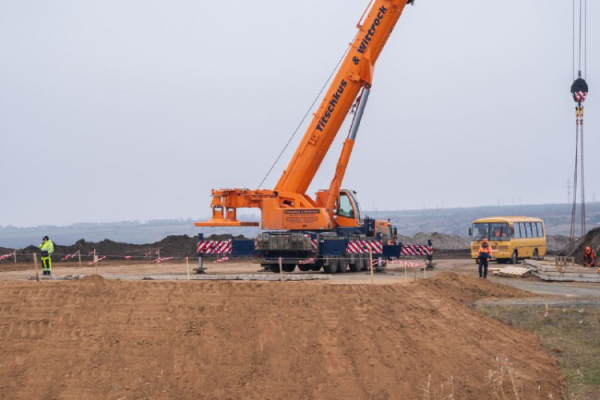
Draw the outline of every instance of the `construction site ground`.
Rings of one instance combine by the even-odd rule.
[[[484,316],[475,308],[509,301],[538,303],[600,300],[599,285],[540,282],[534,278],[513,279],[490,276],[488,280],[478,279],[475,262],[466,258],[438,260],[433,271],[406,270],[400,265],[392,265],[384,274],[355,273],[335,274],[329,280],[295,282],[187,281],[187,265],[183,263],[101,262],[98,268],[74,263],[54,263],[53,276],[58,280],[28,280],[36,274],[31,264],[2,264],[0,271],[0,398],[88,399],[257,398],[263,399],[312,398],[390,399],[395,398],[463,399],[504,398],[563,398],[569,391],[555,355],[544,348],[535,334]],[[260,275],[260,266],[248,261],[229,263],[205,263],[209,275],[227,274]],[[177,277],[181,280],[142,280],[146,277]],[[72,275],[82,279],[59,280]]]

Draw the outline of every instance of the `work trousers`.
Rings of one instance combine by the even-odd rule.
[[[479,260],[479,277],[487,278],[488,264],[488,259],[484,259],[482,258],[480,259]]]
[[[51,258],[52,257],[42,257],[41,259],[43,270],[43,274],[46,275],[50,275],[51,273],[52,268],[51,263],[52,265]]]

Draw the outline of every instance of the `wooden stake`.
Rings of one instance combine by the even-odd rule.
[[[187,276],[188,280],[190,280],[189,262],[189,258],[187,256],[185,260],[186,260]]]
[[[96,253],[96,249],[94,249],[93,260],[95,267],[96,275],[98,275],[98,269],[97,271],[98,263],[98,257]]]
[[[38,265],[37,254],[35,253],[33,253],[34,261],[35,272],[36,280],[37,281],[39,282]]]
[[[279,257],[280,276],[280,281],[283,281],[283,274],[282,261],[282,257]]]
[[[14,264],[18,263],[17,262],[16,253],[16,249],[13,253],[14,259]]]
[[[79,265],[80,268],[82,266],[81,259],[81,252],[80,250],[76,253],[78,253]]]
[[[373,259],[372,250],[369,246],[369,254],[370,266],[371,284],[375,283],[374,282],[374,274]]]

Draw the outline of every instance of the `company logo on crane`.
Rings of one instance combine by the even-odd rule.
[[[338,103],[347,85],[347,81],[343,79],[340,84],[336,92],[332,97],[327,107],[325,114],[321,118],[315,130],[322,132],[328,122]]]
[[[379,10],[378,14],[371,27],[367,32],[358,48],[358,53],[364,54],[372,38],[381,22],[388,10],[386,7],[382,6]]]

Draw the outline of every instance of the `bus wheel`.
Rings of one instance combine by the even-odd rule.
[[[538,260],[539,258],[539,254],[538,249],[535,249],[533,253],[533,257],[531,257],[535,260]]]
[[[510,263],[513,264],[517,264],[518,262],[518,254],[516,250],[512,253],[510,260]]]

